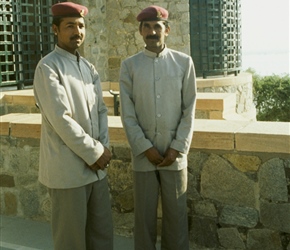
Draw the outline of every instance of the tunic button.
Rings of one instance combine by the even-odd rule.
[[[162,114],[157,114],[157,118],[158,116],[160,119],[161,115]]]
[[[158,93],[157,98],[160,98],[160,95]]]

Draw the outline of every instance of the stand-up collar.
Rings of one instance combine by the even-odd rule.
[[[76,52],[76,55],[74,55],[67,51],[61,48],[57,45],[55,45],[55,51],[59,54],[71,60],[78,61],[79,61],[80,56],[78,52]]]
[[[144,54],[149,57],[155,58],[156,57],[161,57],[165,56],[168,52],[168,49],[166,45],[165,45],[164,49],[159,53],[152,52],[148,50],[145,48],[144,49]]]

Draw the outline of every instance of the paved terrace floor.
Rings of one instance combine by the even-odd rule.
[[[50,223],[36,221],[14,217],[5,216],[1,215],[0,230],[0,250],[53,250],[52,236],[50,227]],[[133,238],[119,236],[115,234],[114,239],[114,250],[133,250]],[[160,245],[158,242],[158,250],[160,249]]]

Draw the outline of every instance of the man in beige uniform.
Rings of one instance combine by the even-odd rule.
[[[52,211],[51,223],[55,250],[113,250],[113,231],[111,209],[106,172],[106,168],[111,158],[111,154],[109,150],[109,143],[107,117],[107,109],[103,101],[102,92],[99,76],[94,67],[77,52],[77,48],[83,43],[85,35],[85,26],[84,17],[88,11],[86,7],[69,2],[52,5],[53,21],[53,30],[58,39],[55,49],[41,60],[36,67],[34,81],[34,94],[42,115],[40,152],[39,181],[48,187],[51,199]]]
[[[137,18],[140,23],[139,31],[143,38],[146,45],[144,50],[122,62],[120,77],[121,117],[132,152],[135,204],[135,225],[134,230],[135,250],[155,250],[157,234],[156,230],[158,197],[161,191],[162,209],[162,233],[161,248],[165,250],[189,250],[186,195],[187,185],[187,154],[190,148],[193,130],[196,98],[196,83],[194,66],[191,57],[183,53],[168,48],[165,44],[165,37],[169,34],[170,28],[168,24],[168,11],[158,6],[151,6],[141,11]]]

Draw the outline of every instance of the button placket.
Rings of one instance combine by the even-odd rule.
[[[157,81],[160,81],[161,78],[159,74],[160,74],[160,68],[159,70],[160,65],[159,60],[160,59],[156,58],[154,60],[154,68],[155,76],[154,74],[155,85],[155,89],[156,107],[156,134],[157,136],[161,136],[162,135],[159,129],[162,115],[162,113],[160,112],[162,109],[161,104],[162,106],[161,99],[161,94],[160,83]]]

